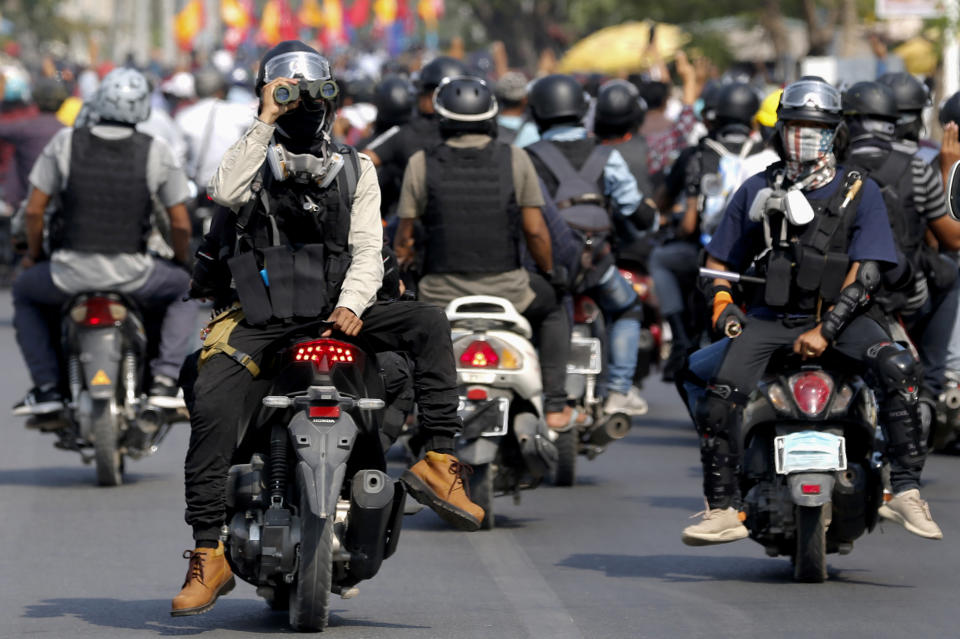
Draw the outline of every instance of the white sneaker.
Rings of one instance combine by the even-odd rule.
[[[916,535],[929,539],[942,539],[943,535],[940,528],[933,519],[928,503],[920,497],[919,489],[911,489],[898,494],[879,508],[879,516],[904,526],[906,530]]]
[[[631,387],[627,393],[623,393],[612,391],[608,394],[607,398],[604,404],[603,413],[609,415],[617,413],[621,413],[631,416],[638,416],[645,415],[648,411],[648,402],[640,395],[640,391],[635,387]]]
[[[698,546],[727,543],[743,539],[749,536],[749,532],[740,519],[740,512],[732,507],[722,509],[708,509],[693,516],[703,515],[700,523],[689,526],[684,529],[682,535],[682,543],[691,546]]]

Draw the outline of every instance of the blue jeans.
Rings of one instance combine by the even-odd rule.
[[[651,254],[648,264],[649,271],[654,283],[662,317],[669,317],[683,312],[685,304],[686,295],[682,285],[683,281],[695,281],[699,266],[699,247],[691,243],[677,241],[655,248]]]
[[[704,382],[703,386],[684,380],[683,385],[687,395],[687,406],[692,417],[695,413],[695,409],[698,402],[706,393],[706,384],[715,378],[719,370],[731,342],[730,338],[723,338],[691,354],[688,361],[688,370],[695,376]]]
[[[960,278],[958,278],[950,289],[939,291],[938,295],[933,295],[921,309],[917,317],[907,319],[909,331],[916,343],[924,371],[923,386],[935,396],[943,392],[946,369],[951,368],[950,363],[958,354],[953,350],[960,338],[957,334],[960,330],[960,316],[958,316],[958,304],[960,304]]]
[[[589,292],[608,317],[613,318],[608,335],[608,367],[606,388],[608,392],[627,393],[632,386],[637,364],[639,343],[641,331],[642,307],[640,300],[633,288],[615,266],[610,266],[596,287]]]

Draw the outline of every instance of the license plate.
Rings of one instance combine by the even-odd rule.
[[[508,428],[509,398],[503,397],[486,400],[471,400],[461,397],[458,409],[458,413],[463,422],[463,431],[481,429],[481,436],[489,437],[506,435]]]
[[[821,471],[834,471],[845,470],[847,466],[844,437],[828,433],[812,431],[804,431],[775,438],[775,465],[777,474],[789,474],[798,472]]]
[[[567,374],[598,375],[602,369],[600,339],[574,336],[571,340],[569,357],[567,367]]]

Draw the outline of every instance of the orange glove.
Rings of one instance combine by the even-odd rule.
[[[727,290],[720,290],[714,295],[712,307],[712,326],[716,326],[724,310],[728,305],[733,303],[733,299],[731,293]]]

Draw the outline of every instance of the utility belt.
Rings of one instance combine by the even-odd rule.
[[[213,317],[204,330],[202,347],[198,362],[199,369],[216,354],[226,355],[248,370],[255,379],[260,373],[260,368],[250,355],[237,349],[229,343],[230,336],[238,324],[245,320],[245,314],[239,304],[233,304]]]

